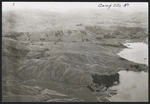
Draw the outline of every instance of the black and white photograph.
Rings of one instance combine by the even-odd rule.
[[[2,55],[1,53],[2,59],[2,102],[148,102],[149,97],[148,90],[149,92],[148,77],[148,33],[148,2],[21,2],[17,1],[5,2],[3,0],[2,5]]]

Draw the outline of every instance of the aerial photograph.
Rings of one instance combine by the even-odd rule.
[[[148,94],[149,89],[148,80],[148,36],[148,2],[17,2],[2,2],[2,54],[1,52],[2,60],[2,87],[2,102],[148,102],[149,97]]]

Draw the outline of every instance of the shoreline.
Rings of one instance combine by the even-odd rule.
[[[137,41],[139,42],[135,41],[137,42],[133,41],[131,43],[131,41],[123,44],[126,46],[125,44],[132,43],[142,43],[146,45],[149,45],[147,44],[146,43],[142,41],[143,42],[139,41],[141,42]],[[111,100],[111,98],[110,100],[111,96],[110,97],[109,99],[106,94],[106,96],[104,98],[108,100],[110,102],[114,102],[112,101]],[[100,102],[104,102],[100,100],[103,100],[99,98],[101,97],[98,97],[98,101]],[[121,50],[120,51],[119,53],[123,51],[125,49],[127,48],[125,48]],[[143,71],[143,72],[148,73],[148,72]],[[138,63],[136,64],[140,64],[142,63]],[[120,57],[122,56],[117,55]],[[129,48],[129,46],[126,47]],[[149,66],[146,64],[145,64],[145,65]],[[127,60],[129,61],[128,58]],[[134,70],[133,72],[135,72]],[[133,60],[133,62],[134,62],[134,61]],[[122,69],[122,68],[121,67],[121,69]],[[120,71],[121,71],[121,70],[120,69]],[[112,96],[113,96],[113,95],[112,94]]]

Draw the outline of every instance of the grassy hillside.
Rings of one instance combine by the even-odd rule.
[[[109,96],[105,94],[104,88],[109,85],[103,81],[103,76],[116,75],[117,72],[121,70],[143,71],[147,71],[147,66],[142,64],[138,64],[119,57],[117,54],[121,49],[126,48],[123,44],[126,40],[137,41],[144,41],[148,38],[147,27],[147,20],[146,13],[142,12],[143,13],[136,12],[134,13],[120,14],[120,12],[113,11],[106,13],[103,11],[91,11],[89,10],[84,11],[67,13],[57,13],[45,11],[11,11],[3,12],[2,17],[2,74],[2,85],[3,101],[12,102],[10,101],[20,102],[18,101],[37,102],[41,101],[44,102],[59,102],[88,101],[98,101],[97,97],[101,95],[102,97],[101,101],[108,101],[104,96]],[[115,80],[111,83],[113,86]],[[98,87],[94,88],[96,84]],[[100,80],[101,82],[96,82]]]

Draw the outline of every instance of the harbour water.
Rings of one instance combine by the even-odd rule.
[[[149,73],[141,71],[143,72],[124,71],[117,72],[119,73],[119,77],[120,83],[116,86],[111,87],[111,89],[116,90],[117,90],[117,94],[112,96],[110,99],[113,102],[147,102],[148,100],[148,74]],[[143,43],[126,43],[125,45],[129,48],[127,48],[123,50],[118,54],[119,56],[131,61],[138,63],[146,64],[148,67],[148,45]]]

